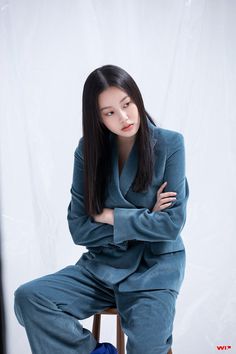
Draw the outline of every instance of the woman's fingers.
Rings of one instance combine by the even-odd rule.
[[[166,192],[164,193],[160,193],[159,196],[161,198],[163,198],[172,197],[170,196],[174,197],[178,194],[175,192]]]
[[[171,205],[173,203],[169,202],[171,203],[167,203],[159,206],[159,210],[163,210],[164,209]]]
[[[155,205],[152,210],[153,211],[159,211],[164,209],[168,207],[173,203],[171,202],[163,204],[162,205],[160,204],[155,204]]]
[[[170,201],[173,201],[177,199],[174,197],[169,197],[171,198],[167,198],[159,200],[158,200],[153,209],[154,211],[154,208],[156,212],[156,210],[160,210],[166,207],[167,207],[173,203]]]
[[[170,206],[172,203],[171,201],[177,200],[175,196],[178,194],[175,192],[163,192],[163,191],[167,184],[167,181],[165,181],[160,187],[158,190],[157,195],[157,200],[155,205],[154,206],[153,211],[157,211],[162,210]]]
[[[176,200],[176,197],[168,197],[170,198],[165,198],[165,200],[163,200],[163,203],[170,202],[168,201]]]
[[[170,206],[172,204],[170,203],[166,203],[168,204],[164,204],[157,207],[154,207],[152,211],[159,211],[164,209]]]
[[[161,197],[162,198],[172,196],[174,196],[178,194],[175,192],[166,192],[162,193],[162,192],[166,186],[167,185],[167,181],[163,183],[160,187],[157,192],[157,195]]]
[[[157,193],[160,194],[164,189],[167,184],[167,182],[165,182],[159,187],[161,188],[159,188]]]

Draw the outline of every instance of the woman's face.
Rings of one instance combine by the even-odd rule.
[[[136,105],[127,94],[126,92],[116,87],[112,86],[103,91],[98,97],[98,103],[101,117],[102,121],[107,128],[112,132],[117,135],[121,137],[125,137],[129,138],[135,136],[139,128],[140,124],[140,119],[137,106]],[[124,130],[128,125],[130,127]]]

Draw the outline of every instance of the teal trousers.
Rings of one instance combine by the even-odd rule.
[[[120,292],[117,285],[111,286],[99,280],[81,265],[77,264],[68,266],[56,272],[30,281],[19,286],[14,293],[15,297],[14,308],[16,316],[19,322],[25,329],[30,345],[33,354],[89,354],[95,349],[97,342],[91,332],[82,326],[79,320],[87,318],[111,306],[116,306],[120,315],[122,328],[127,336],[127,342],[126,349],[128,354],[167,354],[172,344],[172,333],[176,301],[178,294],[175,290],[164,289],[128,292]]]

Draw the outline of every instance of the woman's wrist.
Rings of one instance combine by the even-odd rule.
[[[104,210],[105,212],[105,223],[112,225],[114,225],[114,210],[109,208],[105,208]]]
[[[114,225],[114,210],[109,208],[104,208],[101,214],[94,215],[93,217],[96,222],[105,223],[112,225]]]

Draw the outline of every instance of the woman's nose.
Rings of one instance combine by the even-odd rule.
[[[120,120],[121,122],[125,122],[127,120],[128,116],[126,112],[122,110],[120,110],[119,115]]]

